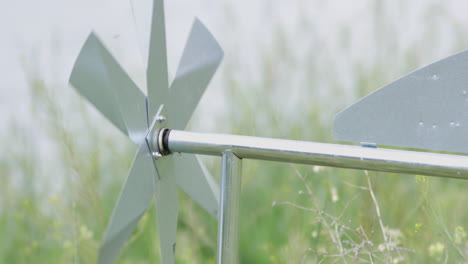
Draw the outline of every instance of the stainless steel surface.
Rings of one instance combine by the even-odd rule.
[[[216,40],[202,23],[197,18],[193,23],[191,31],[185,47],[173,82],[171,86],[168,104],[168,111],[172,119],[172,128],[177,129],[184,129],[191,117],[200,99],[217,69],[223,57],[223,51]]]
[[[136,227],[140,219],[150,206],[154,196],[155,188],[155,177],[156,171],[153,162],[152,155],[145,140],[140,147],[135,157],[129,174],[124,184],[117,203],[112,213],[111,219],[108,225],[101,245],[99,251],[99,259],[98,263],[113,263],[121,250],[124,246],[126,241],[130,236]]]
[[[163,133],[159,130],[163,129],[163,126],[167,123],[165,118],[163,121],[160,121],[160,116],[165,115],[167,114],[166,109],[164,105],[160,105],[155,115],[153,120],[151,120],[150,131],[148,137],[148,142],[150,142],[150,146],[153,152],[157,152],[162,155],[166,152],[163,151],[164,147],[162,144],[163,140],[162,139]]]
[[[124,133],[128,135],[133,142],[138,146],[140,145],[146,135],[148,127],[146,116],[146,97],[135,84],[110,53],[95,34],[91,33],[88,37],[74,65],[70,78],[70,82],[75,89],[84,97],[88,100],[111,122]]]
[[[158,152],[154,151],[152,153],[153,158],[156,160],[162,157],[162,154]]]
[[[218,184],[211,175],[202,162],[198,159],[196,155],[186,154],[180,155],[173,155],[175,165],[175,173],[177,185],[212,216],[218,219],[219,200],[220,202]]]
[[[77,59],[70,77],[70,83],[119,129],[130,137],[130,138],[139,148],[128,176],[123,186],[117,203],[113,211],[112,216],[99,251],[99,263],[112,263],[135,228],[140,218],[149,207],[154,195],[155,189],[154,176],[156,172],[151,151],[145,138],[148,132],[146,97],[133,82],[96,36],[92,32],[85,43]]]
[[[163,156],[155,161],[158,175],[156,179],[156,208],[158,224],[158,229],[161,257],[161,263],[174,263],[175,254],[178,212],[178,204],[175,173],[174,174],[175,167],[174,158],[171,156]]]
[[[227,150],[231,150],[238,158],[256,159],[327,166],[390,172],[468,179],[468,156],[453,155],[411,151],[388,149],[371,148],[356,146],[320,143],[255,137],[191,132],[176,130],[170,130],[168,146],[171,152],[178,152],[211,155],[220,155]]]
[[[468,51],[463,51],[413,72],[387,85],[355,103],[337,115],[334,122],[334,138],[338,140],[357,142],[366,142],[387,145],[456,152],[468,153]]]
[[[153,0],[153,8],[149,40],[149,44],[147,68],[147,73],[146,75],[147,79],[148,101],[148,114],[151,122],[153,117],[156,113],[160,105],[166,102],[169,91],[167,60],[166,35],[165,26],[164,0]]]
[[[221,193],[220,214],[218,224],[218,238],[217,261],[218,264],[237,264],[239,261],[238,257],[239,253],[239,208],[241,184],[242,160],[235,155],[231,150],[227,150],[222,153]]]
[[[219,189],[218,185],[209,172],[204,167],[195,155],[173,155],[171,157],[176,165],[174,169],[169,172],[159,171],[160,173],[164,175],[168,173],[175,175],[177,185],[212,216],[217,218],[217,214],[219,205]],[[151,132],[152,138],[149,139],[151,150],[159,152],[163,156],[169,152],[162,143],[164,141],[163,134],[167,126],[173,126],[172,122],[173,120],[172,116],[165,111],[165,106],[159,107],[151,126]],[[161,116],[167,117],[162,122],[158,117]]]

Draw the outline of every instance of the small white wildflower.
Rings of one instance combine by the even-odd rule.
[[[323,167],[319,166],[314,166],[313,168],[313,172],[316,173],[318,173],[323,170]]]
[[[428,249],[429,253],[430,256],[437,257],[441,255],[445,249],[445,245],[439,242],[433,244],[431,244]]]
[[[338,193],[336,187],[333,187],[331,188],[332,202],[336,203],[339,199]]]
[[[398,229],[393,229],[389,227],[385,227],[385,233],[386,233],[388,237],[390,242],[389,245],[392,248],[394,248],[398,246],[401,242],[403,238],[403,233]]]
[[[80,228],[80,238],[83,239],[88,240],[86,239],[91,239],[93,237],[93,233],[87,226],[83,225]]]
[[[380,244],[378,247],[378,251],[382,252],[386,250],[386,248],[387,248],[385,244]]]

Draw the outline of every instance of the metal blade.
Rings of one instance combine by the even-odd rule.
[[[87,99],[118,128],[124,133],[128,135],[135,144],[139,144],[145,137],[148,127],[146,116],[146,100],[145,96],[138,88],[126,73],[107,50],[106,48],[93,32],[91,33],[85,43],[75,63],[70,79],[70,83],[76,88],[79,93]]]
[[[114,209],[111,220],[106,231],[103,242],[99,251],[99,263],[113,263],[122,248],[136,226],[140,219],[150,206],[152,200],[154,196],[155,188],[155,178],[156,172],[152,156],[145,140],[138,150],[131,169],[123,188],[116,206]]]
[[[200,21],[196,19],[193,24],[192,29],[179,64],[175,79],[171,86],[168,107],[168,111],[171,118],[172,128],[177,129],[184,129],[191,117],[202,95],[217,69],[223,56],[223,51],[212,35]]]
[[[174,161],[177,165],[175,168],[175,172],[177,185],[203,208],[214,217],[217,218],[219,205],[219,187],[211,175],[196,155],[186,154],[178,155],[174,155]]]
[[[387,85],[357,102],[337,115],[334,122],[334,138],[339,140],[372,143],[388,145],[455,152],[468,152],[468,142],[466,138],[468,131],[468,51],[464,51],[418,70],[394,82]]]
[[[156,207],[158,223],[158,230],[159,234],[162,260],[162,263],[174,263],[174,257],[176,242],[177,221],[178,213],[178,207],[176,183],[174,173],[174,163],[172,155],[157,160],[156,163],[159,179],[156,190]]]
[[[154,0],[153,5],[153,14],[151,28],[150,42],[148,59],[147,78],[148,99],[149,109],[148,113],[150,121],[152,118],[158,109],[159,105],[163,104],[168,94],[168,76],[167,63],[166,40],[165,28],[164,9],[164,5],[163,0]]]
[[[131,7],[137,35],[140,47],[141,54],[145,65],[145,69],[147,69],[146,63],[148,62],[149,44],[151,28],[152,10],[152,0],[130,0]]]

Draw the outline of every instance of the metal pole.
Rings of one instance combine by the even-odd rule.
[[[454,155],[425,152],[421,152],[391,149],[384,149],[355,146],[276,139],[233,135],[200,133],[176,130],[171,130],[166,141],[168,149],[172,152],[178,152],[211,155],[221,155],[227,150],[231,150],[238,158],[244,158],[277,161],[336,167],[359,169],[389,172],[468,179],[468,156]]]
[[[231,150],[225,150],[222,154],[221,196],[218,232],[218,241],[217,264],[238,264],[239,242],[239,208],[241,185],[241,180],[242,160],[235,155]]]

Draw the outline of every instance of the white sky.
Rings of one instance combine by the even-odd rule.
[[[15,0],[2,4],[0,10],[0,31],[1,35],[0,50],[0,108],[1,112],[0,121],[4,120],[18,105],[19,98],[24,97],[26,92],[24,77],[19,58],[23,55],[27,61],[31,60],[29,54],[35,54],[46,80],[62,82],[66,80],[78,51],[90,30],[96,30],[125,68],[132,69],[131,76],[143,85],[142,76],[142,63],[131,14],[129,0],[82,0],[78,1],[48,0]],[[362,0],[352,1],[319,1],[239,0],[235,1],[203,0],[166,0],[166,12],[170,70],[174,71],[192,20],[194,16],[199,16],[217,38],[225,49],[226,56],[230,56],[229,48],[233,39],[241,39],[246,50],[251,50],[257,46],[272,27],[264,25],[270,22],[279,23],[292,30],[297,26],[297,18],[298,13],[313,16],[324,33],[324,37],[334,38],[337,26],[366,12],[369,1]],[[468,5],[466,1],[432,1],[441,3],[455,19],[464,23],[468,20],[464,11]],[[417,13],[418,7],[428,1],[409,1],[408,10]],[[238,20],[239,30],[229,32],[229,15]],[[297,40],[291,39],[289,44],[291,48],[300,47],[299,35]],[[51,73],[50,65],[59,63],[60,72]],[[409,31],[419,29],[412,29],[417,24],[407,20]],[[134,0],[147,6],[148,0]],[[59,52],[52,45],[58,42]]]

